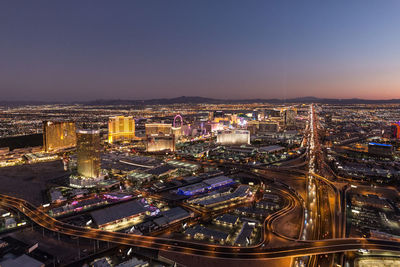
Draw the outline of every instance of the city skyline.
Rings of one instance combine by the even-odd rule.
[[[288,1],[271,2],[255,1],[245,4],[238,1],[205,1],[200,3],[177,1],[129,2],[109,3],[97,1],[95,5],[89,2],[55,3],[44,1],[38,3],[0,3],[1,29],[5,38],[0,44],[1,61],[0,86],[5,101],[87,101],[99,99],[143,99],[170,98],[182,96],[197,96],[221,99],[286,99],[309,96],[324,98],[400,99],[400,80],[397,73],[400,56],[397,49],[400,39],[396,34],[400,19],[396,12],[400,4],[396,1],[357,1],[350,3],[320,3],[311,0],[301,4]]]
[[[110,266],[172,266],[176,263],[185,266],[315,266],[349,266],[353,267],[380,266],[388,262],[399,265],[400,235],[399,219],[400,140],[399,103],[356,104],[347,102],[318,104],[300,101],[296,103],[252,103],[150,104],[135,105],[123,104],[104,104],[0,105],[0,175],[2,183],[0,195],[0,241],[9,249],[0,252],[0,265],[23,260],[31,262],[29,266],[95,266],[99,263]],[[142,253],[150,249],[153,255],[144,257]],[[57,248],[51,248],[57,240]]]
[[[36,1],[0,1],[0,159],[0,267],[19,266],[42,267],[80,266],[85,267],[221,267],[284,267],[400,267],[400,18],[400,0],[355,0],[351,1],[289,0],[227,0],[65,1],[40,0]]]

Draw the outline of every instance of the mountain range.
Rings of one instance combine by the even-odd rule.
[[[265,103],[279,104],[290,103],[310,103],[333,104],[400,104],[400,99],[376,100],[372,100],[356,98],[344,99],[331,98],[303,97],[287,99],[220,99],[191,96],[180,96],[182,97],[170,98],[164,98],[141,100],[133,100],[111,99],[113,100],[102,99],[91,101],[68,102],[56,101],[52,102],[38,101],[0,101],[1,106],[35,105],[54,104],[74,104],[97,105],[159,105],[182,104],[234,104]]]

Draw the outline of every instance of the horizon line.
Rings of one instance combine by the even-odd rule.
[[[400,98],[355,98],[357,97],[349,98],[327,97],[306,96],[286,98],[219,98],[200,96],[179,96],[177,97],[166,97],[152,98],[134,99],[112,98],[102,98],[87,100],[0,100],[0,103],[16,103],[21,102],[30,103],[28,102],[35,103],[33,102],[40,103],[82,103],[104,101],[141,101],[164,100],[171,100],[183,98],[193,98],[213,100],[224,101],[253,101],[261,100],[266,101],[271,100],[286,101],[304,99],[328,100],[336,100],[341,101],[341,100],[374,101],[389,101],[400,100]]]

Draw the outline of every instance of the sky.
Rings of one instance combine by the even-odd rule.
[[[340,0],[332,1],[240,0],[177,0],[109,1],[95,0],[43,1],[4,0],[0,2],[0,100],[79,101],[102,99],[140,99],[169,98],[183,96],[197,96],[226,99],[277,98],[282,99],[309,96],[329,98],[400,99],[400,1],[394,0]]]

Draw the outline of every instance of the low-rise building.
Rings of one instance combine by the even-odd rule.
[[[150,210],[145,200],[141,199],[127,202],[91,212],[91,216],[96,225],[101,229],[112,229],[125,228],[138,223],[143,219],[146,214],[150,214]]]
[[[240,246],[247,246],[251,244],[252,243],[252,239],[255,235],[255,228],[256,228],[254,223],[246,222],[244,223],[243,223],[242,227],[234,242],[235,245]]]
[[[222,244],[223,244],[227,241],[229,237],[229,233],[224,232],[205,227],[200,225],[196,225],[196,226],[186,229],[184,233],[187,237],[197,239],[204,240],[202,239],[207,239],[211,241],[216,241]]]
[[[200,183],[198,183],[179,188],[178,190],[178,194],[184,195],[188,195],[188,196],[197,194],[201,193],[220,187],[234,183],[232,182],[234,181],[230,178],[225,176],[218,176],[216,177],[207,179]]]
[[[143,260],[137,259],[138,258],[133,258],[129,260],[121,263],[115,266],[116,267],[145,267],[149,266],[149,263]]]
[[[240,186],[233,191],[234,192],[227,191],[220,193],[210,194],[206,196],[194,199],[189,200],[190,203],[196,205],[202,206],[208,208],[212,208],[216,206],[226,204],[231,202],[244,200],[247,199],[251,192],[249,186],[245,185],[240,185]]]
[[[213,220],[213,221],[215,224],[224,226],[233,227],[237,225],[240,221],[239,217],[235,215],[228,214],[224,214],[219,216],[214,219]]]
[[[50,191],[50,200],[53,204],[54,202],[56,203],[61,202],[66,200],[66,199],[63,195],[61,191],[57,190],[54,190]]]
[[[180,207],[176,207],[165,211],[160,212],[160,217],[153,220],[157,225],[161,227],[181,221],[186,219],[190,217],[191,215],[192,214]]]

